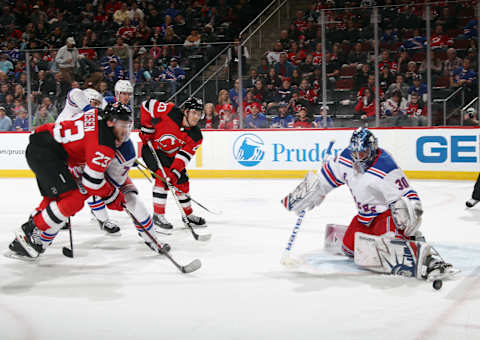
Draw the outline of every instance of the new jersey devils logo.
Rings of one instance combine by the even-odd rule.
[[[182,140],[178,139],[175,135],[169,134],[165,134],[156,140],[159,146],[162,151],[168,154],[170,154],[174,153],[180,149],[184,143]]]

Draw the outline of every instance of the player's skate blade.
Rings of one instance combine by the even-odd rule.
[[[109,236],[113,236],[116,237],[121,236],[120,229],[120,228],[116,223],[109,219],[108,219],[103,222],[99,220],[97,220],[101,230],[104,231],[105,235]]]
[[[163,216],[165,215],[160,215],[154,214],[153,217],[153,221],[155,226],[162,229],[166,230],[170,230],[173,229],[173,225]]]
[[[467,200],[465,204],[466,204],[466,207],[470,208],[476,205],[476,204],[480,201],[472,198],[468,199],[470,200]]]

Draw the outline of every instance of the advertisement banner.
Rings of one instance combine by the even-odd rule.
[[[321,165],[329,142],[334,139],[333,153],[337,154],[347,147],[353,129],[312,130],[285,130],[269,130],[203,131],[204,141],[187,168],[191,177],[299,177],[309,170],[317,170]],[[391,153],[400,167],[412,178],[474,179],[479,171],[480,151],[480,130],[476,128],[381,128],[372,130],[379,140],[379,146]],[[30,172],[25,159],[25,149],[28,143],[29,133],[0,133],[0,175],[9,177],[24,176]],[[139,155],[141,149],[141,143],[137,131],[130,134]],[[138,174],[136,170],[131,173],[136,178]]]

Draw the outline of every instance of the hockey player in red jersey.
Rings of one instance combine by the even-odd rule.
[[[43,199],[35,214],[27,222],[22,225],[13,242],[8,246],[16,257],[35,258],[42,254],[52,242],[60,229],[70,217],[82,209],[85,200],[91,195],[97,195],[103,198],[110,209],[122,210],[125,203],[125,197],[121,191],[106,180],[104,173],[115,154],[115,148],[121,145],[128,137],[132,124],[130,111],[123,105],[116,104],[107,106],[99,119],[99,110],[95,108],[87,111],[85,114],[74,120],[42,125],[31,136],[26,151],[27,162],[36,176],[38,185]]]
[[[206,222],[203,218],[193,215],[190,198],[184,194],[189,194],[189,179],[186,172],[186,167],[202,143],[202,134],[198,124],[203,114],[203,102],[199,99],[192,97],[185,102],[183,110],[177,107],[171,102],[167,103],[152,99],[141,103],[141,130],[140,137],[144,145],[142,149],[142,157],[149,168],[163,178],[163,176],[151,151],[146,142],[151,142],[164,168],[169,181],[184,193],[176,193],[187,218],[192,226],[205,226]],[[172,224],[167,221],[164,215],[168,191],[167,186],[160,180],[156,178],[153,190],[154,215],[153,220],[158,227],[171,230]]]

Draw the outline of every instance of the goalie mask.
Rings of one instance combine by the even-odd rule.
[[[378,145],[377,139],[369,129],[365,128],[359,128],[353,132],[348,149],[351,153],[355,169],[362,173],[364,172],[371,166],[377,155]]]

